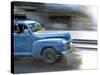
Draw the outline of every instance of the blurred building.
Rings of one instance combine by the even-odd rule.
[[[14,14],[24,14],[29,18],[36,21],[40,22],[46,29],[51,30],[49,29],[56,30],[95,30],[96,32],[97,28],[97,24],[93,22],[93,20],[91,16],[92,15],[88,13],[89,7],[81,5],[71,5],[61,4],[45,3],[39,3],[23,2],[14,2]]]

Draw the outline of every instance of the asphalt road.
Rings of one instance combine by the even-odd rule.
[[[84,49],[76,48],[74,52],[66,55],[60,59],[57,63],[53,64],[48,64],[43,61],[40,59],[33,59],[30,57],[28,57],[17,59],[14,60],[15,64],[14,63],[15,69],[15,73],[29,73],[44,72],[48,72],[57,71],[61,71],[76,70],[91,69],[96,69],[97,67],[97,50],[95,49]]]

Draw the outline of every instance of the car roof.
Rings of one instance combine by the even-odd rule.
[[[23,25],[34,23],[39,24],[41,24],[37,22],[29,19],[17,19],[15,20],[14,21],[14,25],[23,24],[25,24]]]

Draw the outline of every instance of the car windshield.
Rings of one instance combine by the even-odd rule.
[[[29,24],[29,26],[33,32],[39,31],[44,29],[43,28],[40,24],[36,23],[33,23]]]

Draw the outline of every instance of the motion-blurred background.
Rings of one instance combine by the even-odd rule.
[[[44,3],[38,3],[22,2],[15,2],[14,5],[14,14],[23,14],[25,15],[29,18],[36,21],[41,22],[39,23],[43,24],[44,28],[46,28],[48,30],[63,30],[82,31],[82,30],[85,31],[97,31],[97,8],[95,6],[91,6],[77,5],[73,5],[67,4],[69,5],[64,4],[60,4]]]

